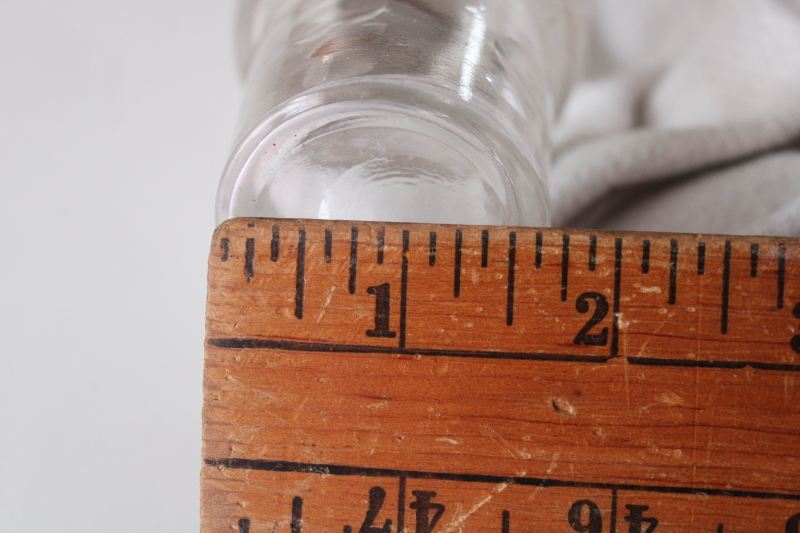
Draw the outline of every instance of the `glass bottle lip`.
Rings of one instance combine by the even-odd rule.
[[[220,184],[217,203],[217,222],[247,213],[237,213],[235,206],[242,206],[242,197],[259,195],[259,186],[251,183],[247,192],[242,190],[243,176],[250,175],[252,181],[256,167],[268,159],[270,149],[277,155],[281,128],[291,124],[308,134],[325,126],[336,129],[342,125],[342,112],[368,118],[362,124],[373,128],[381,119],[391,115],[398,121],[411,121],[422,127],[434,128],[444,135],[453,135],[454,146],[468,146],[459,157],[474,160],[487,176],[482,178],[495,182],[491,188],[505,203],[508,216],[501,220],[486,220],[482,222],[513,225],[546,225],[549,221],[546,200],[534,209],[538,214],[526,213],[526,206],[520,206],[518,188],[509,172],[527,174],[525,181],[536,181],[535,187],[547,197],[546,185],[541,178],[541,169],[535,168],[536,160],[520,151],[521,143],[514,141],[513,136],[493,120],[486,117],[475,103],[461,101],[457,94],[401,76],[376,79],[361,77],[316,87],[274,108],[272,112],[258,120],[253,128],[243,136],[227,165]],[[442,159],[452,158],[458,150],[454,149],[453,154],[442,154]],[[263,189],[265,177],[261,175]],[[411,143],[422,141],[418,138]],[[321,218],[317,215],[308,218]]]

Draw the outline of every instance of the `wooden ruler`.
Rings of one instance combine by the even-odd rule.
[[[544,229],[252,219],[234,219],[216,230],[209,262],[202,481],[202,530],[206,533],[505,533],[800,532],[800,333],[800,242],[796,239],[595,232]]]

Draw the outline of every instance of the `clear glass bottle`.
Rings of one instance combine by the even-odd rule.
[[[236,216],[256,216],[472,224],[545,226],[549,221],[546,179],[549,161],[549,133],[553,117],[576,71],[581,41],[579,0],[245,0],[241,2],[238,30],[240,64],[245,77],[245,96],[240,123],[240,140],[224,172],[218,195],[217,222]]]

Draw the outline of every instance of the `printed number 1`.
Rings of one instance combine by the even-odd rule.
[[[375,318],[375,328],[366,331],[368,337],[374,337],[395,338],[397,334],[395,331],[390,331],[390,283],[384,283],[380,285],[369,287],[367,293],[376,297]]]

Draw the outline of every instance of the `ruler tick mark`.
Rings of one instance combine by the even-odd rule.
[[[277,262],[279,258],[280,232],[280,227],[276,225],[272,227],[271,252],[270,258],[272,262]]]
[[[325,232],[324,256],[324,260],[326,263],[330,263],[332,258],[332,232],[330,229],[326,229]]]
[[[384,247],[385,231],[385,227],[381,227],[378,234],[377,239],[377,264],[382,265],[384,261]]]
[[[455,236],[455,250],[454,273],[454,297],[456,298],[460,297],[461,273],[462,247],[462,231],[457,229]]]
[[[483,229],[481,237],[481,267],[485,269],[488,265],[489,237],[489,231]]]
[[[352,226],[351,231],[350,263],[350,269],[348,287],[350,294],[356,294],[357,266],[358,244],[358,228]]]
[[[514,306],[515,274],[516,246],[516,232],[510,232],[509,237],[509,248],[508,271],[507,300],[507,318],[506,322],[507,326],[513,325]]]
[[[405,229],[402,234],[402,254],[401,277],[401,289],[400,312],[400,324],[399,328],[400,332],[399,345],[401,349],[405,349],[406,341],[407,305],[408,279],[408,272],[409,264],[407,254],[409,250],[410,232]]]
[[[502,510],[502,522],[501,529],[502,533],[510,533],[510,513],[508,510],[504,510],[503,512]]]
[[[613,313],[612,328],[612,338],[610,350],[611,357],[618,357],[619,353],[619,326],[620,304],[621,286],[622,264],[623,238],[615,238],[615,256],[614,279]]]
[[[642,247],[642,254],[641,271],[645,274],[649,273],[650,259],[650,240],[644,239]]]
[[[728,326],[729,287],[730,283],[730,266],[732,249],[731,246],[731,241],[726,240],[725,245],[723,261],[723,273],[722,296],[721,321],[721,334],[727,334]]]
[[[244,270],[246,278],[248,283],[252,280],[254,274],[255,242],[255,238],[249,238],[246,240],[245,261]]]
[[[670,284],[669,289],[669,296],[668,303],[673,306],[676,302],[677,284],[678,249],[678,242],[676,239],[672,239],[670,245],[670,276],[669,280]]]
[[[589,248],[588,267],[590,271],[595,271],[596,267],[596,258],[597,238],[594,234],[589,237]]]
[[[222,251],[222,254],[220,258],[221,262],[226,262],[229,258],[230,242],[229,238],[222,238],[220,242],[220,247]]]
[[[609,533],[616,533],[617,509],[617,489],[613,489],[611,497],[611,503],[610,526]]]
[[[240,520],[239,518],[238,525],[239,533],[250,533],[250,531],[251,523],[249,519],[245,518],[241,518]]]
[[[561,295],[561,301],[566,301],[568,294],[568,285],[569,263],[569,249],[570,237],[567,233],[562,236],[562,258]]]
[[[292,515],[290,528],[292,533],[301,533],[302,529],[302,513],[303,501],[301,497],[297,496],[292,499]]]
[[[703,242],[698,243],[697,256],[697,271],[698,275],[704,275],[705,271],[705,262],[706,244]]]
[[[295,315],[297,319],[303,319],[303,314],[305,281],[305,265],[306,233],[305,229],[298,229],[298,248],[296,270],[296,284],[295,307]]]
[[[436,262],[436,256],[437,236],[436,232],[430,232],[429,255],[429,266],[435,266]]]
[[[786,252],[785,243],[780,243],[778,251],[778,285],[777,308],[782,309],[784,305],[785,274]]]
[[[542,260],[543,236],[541,232],[537,232],[536,235],[535,260],[535,270],[541,270]]]
[[[754,243],[750,247],[751,253],[751,263],[750,276],[754,278],[757,277],[758,272],[759,250],[759,245]]]
[[[397,533],[404,533],[405,529],[405,514],[406,482],[406,475],[399,475],[398,500],[397,529]]]

